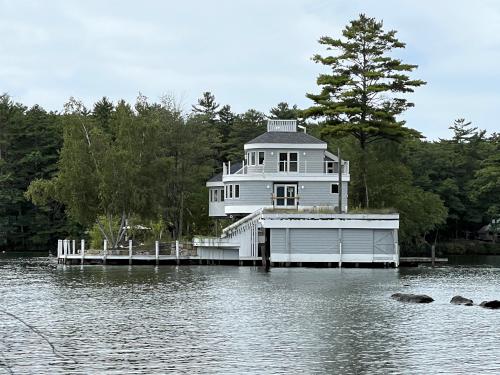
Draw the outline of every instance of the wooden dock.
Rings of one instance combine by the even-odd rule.
[[[433,263],[433,261],[432,257],[400,257],[400,266],[417,266],[420,264],[426,264],[428,265]],[[434,263],[438,265],[442,265],[448,263],[448,258],[434,258]]]
[[[134,248],[129,240],[129,248],[112,249],[108,249],[106,240],[102,250],[88,249],[85,248],[85,241],[81,240],[78,249],[75,240],[59,240],[57,252],[58,263],[65,264],[154,264],[190,264],[199,265],[204,264],[208,265],[213,264],[259,265],[262,261],[261,257],[245,258],[234,259],[221,256],[204,257],[199,255],[196,249],[189,243],[184,244],[178,241],[172,242],[170,247],[160,246],[160,242],[156,240],[153,251],[142,248]]]

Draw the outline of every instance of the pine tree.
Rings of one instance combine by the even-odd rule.
[[[324,121],[323,135],[340,136],[352,135],[357,139],[362,153],[361,173],[365,191],[365,206],[369,208],[369,198],[366,165],[366,149],[370,143],[384,139],[400,141],[406,137],[417,137],[421,134],[404,126],[405,122],[396,118],[414,104],[399,95],[413,92],[413,88],[426,84],[421,80],[413,80],[406,73],[413,71],[418,66],[404,63],[388,54],[393,50],[406,47],[395,37],[396,31],[392,30],[387,32],[383,31],[383,23],[361,14],[358,19],[352,21],[343,31],[343,39],[335,39],[327,36],[320,38],[319,43],[327,47],[327,51],[335,51],[333,55],[322,56],[318,54],[313,57],[313,61],[320,63],[331,69],[331,73],[318,75],[317,83],[321,88],[320,94],[306,94],[316,104],[305,111],[306,117],[319,118]]]

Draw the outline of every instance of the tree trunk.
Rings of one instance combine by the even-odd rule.
[[[361,150],[361,171],[363,184],[364,188],[365,202],[365,208],[369,208],[370,207],[369,202],[369,194],[367,178],[367,174],[366,145],[363,140],[360,142]]]
[[[180,195],[180,208],[178,224],[178,230],[177,235],[178,235],[177,239],[181,240],[183,229],[183,219],[184,211],[183,213],[184,207],[184,192],[181,192]]]

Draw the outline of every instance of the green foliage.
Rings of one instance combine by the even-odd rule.
[[[12,101],[8,95],[0,95],[0,248],[12,250],[16,249],[27,250],[46,249],[48,245],[55,246],[56,241],[67,233],[78,233],[81,229],[74,225],[64,214],[64,207],[52,200],[47,199],[42,206],[35,206],[26,198],[24,194],[31,180],[52,178],[57,171],[57,162],[62,141],[62,128],[60,120],[57,114],[47,112],[37,105],[29,109]],[[44,192],[49,186],[43,186]],[[40,190],[42,185],[37,185]]]
[[[406,47],[395,37],[396,31],[383,31],[383,23],[361,14],[358,19],[352,21],[343,31],[343,39],[335,39],[327,36],[320,38],[319,43],[326,46],[328,51],[335,51],[334,55],[322,56],[318,54],[313,57],[314,61],[322,64],[329,68],[330,74],[321,74],[316,81],[321,88],[320,94],[306,94],[315,104],[303,112],[306,117],[321,119],[326,126],[322,129],[323,135],[342,137],[349,135],[357,140],[361,148],[361,157],[360,170],[365,198],[364,204],[368,208],[370,204],[367,179],[368,167],[366,161],[365,149],[371,143],[382,140],[401,141],[409,137],[419,137],[420,133],[404,126],[405,122],[396,118],[406,110],[414,105],[406,99],[405,94],[413,92],[414,88],[423,85],[424,81],[412,79],[406,74],[413,71],[418,66],[404,63],[400,60],[389,55],[392,50]]]

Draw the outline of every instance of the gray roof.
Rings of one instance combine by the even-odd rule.
[[[302,132],[267,132],[251,140],[247,144],[267,143],[288,144],[326,144],[326,142],[320,140],[312,136]]]
[[[233,174],[242,168],[242,162],[238,162],[234,163],[231,163],[230,174]],[[223,174],[224,173],[220,172],[209,179],[207,182],[217,182],[222,181]]]

